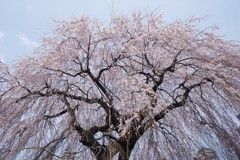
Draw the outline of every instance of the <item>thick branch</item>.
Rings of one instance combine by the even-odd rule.
[[[183,86],[185,90],[185,92],[184,93],[181,101],[175,102],[168,106],[159,113],[158,114],[154,116],[155,121],[157,121],[165,117],[166,114],[170,111],[176,108],[178,108],[184,106],[187,102],[187,98],[188,98],[191,91],[193,89],[197,87],[200,87],[201,85],[207,83],[204,80],[196,84],[194,84],[189,87]]]
[[[55,118],[60,116],[66,113],[67,113],[67,109],[65,110],[64,110],[54,115],[44,115],[43,117],[46,119]]]

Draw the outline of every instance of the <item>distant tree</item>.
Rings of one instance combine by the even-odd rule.
[[[240,112],[240,46],[238,42],[228,41],[213,34],[216,27],[201,29],[196,28],[199,19],[193,18],[186,21],[178,20],[172,23],[165,23],[161,16],[151,13],[142,15],[135,11],[132,16],[119,16],[113,17],[108,25],[104,25],[100,21],[82,17],[56,23],[56,28],[50,36],[44,39],[41,47],[36,51],[36,55],[23,58],[10,67],[0,62],[0,159],[95,159],[99,160],[116,159],[122,160],[133,159],[192,159],[202,152],[207,155],[209,150],[213,156],[225,159],[240,159],[240,145],[239,120],[237,116]],[[205,151],[201,148],[210,148]]]

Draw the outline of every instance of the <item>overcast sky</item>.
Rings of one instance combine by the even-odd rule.
[[[161,13],[166,21],[170,22],[178,18],[186,19],[193,16],[200,17],[206,16],[206,20],[202,21],[202,26],[218,25],[220,29],[216,34],[224,35],[227,40],[236,40],[240,41],[240,0],[0,0],[0,59],[8,63],[11,63],[17,60],[21,55],[29,55],[33,53],[32,49],[38,46],[42,37],[53,30],[53,20],[66,20],[72,17],[77,17],[83,15],[87,15],[93,18],[98,18],[106,22],[110,17],[112,10],[123,13],[130,14],[133,10],[142,11],[153,10],[157,9],[157,13]]]

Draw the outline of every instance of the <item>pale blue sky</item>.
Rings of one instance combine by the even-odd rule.
[[[205,27],[216,24],[220,29],[216,34],[225,35],[227,39],[240,41],[240,0],[0,0],[0,59],[8,63],[11,63],[23,55],[28,55],[33,53],[32,48],[38,46],[42,37],[53,30],[53,20],[59,20],[68,19],[72,17],[77,17],[83,15],[87,15],[93,18],[98,18],[106,22],[110,17],[112,9],[119,12],[129,14],[135,10],[144,11],[157,9],[157,12],[162,14],[165,20],[169,22],[173,21],[174,19],[181,18],[186,19],[193,16],[200,17],[207,16],[206,20],[202,22],[201,27]]]

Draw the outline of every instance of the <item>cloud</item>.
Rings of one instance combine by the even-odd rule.
[[[27,5],[27,10],[29,11],[33,11],[33,9],[31,5]]]
[[[4,37],[5,35],[5,33],[0,31],[0,39]]]
[[[18,35],[17,36],[17,37],[22,43],[23,44],[30,49],[34,48],[38,46],[38,43],[29,39],[25,34],[20,34]]]

